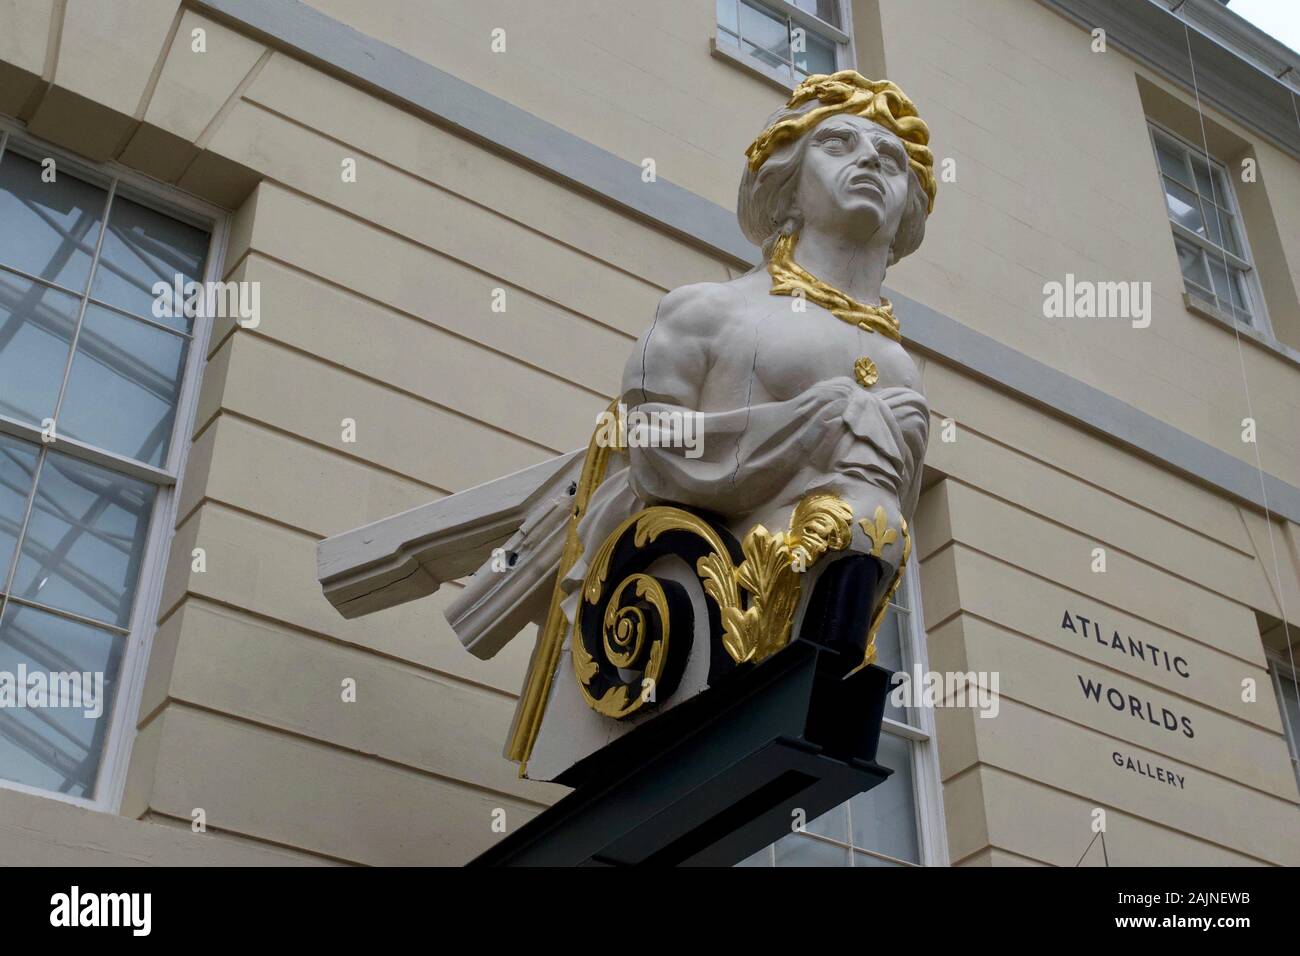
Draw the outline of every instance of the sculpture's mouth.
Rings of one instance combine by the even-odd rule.
[[[847,184],[849,189],[854,190],[868,189],[875,192],[879,197],[883,199],[884,195],[883,185],[875,175],[870,173],[860,173],[854,175],[849,178]]]

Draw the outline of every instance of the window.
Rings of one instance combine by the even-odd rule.
[[[717,19],[715,49],[738,57],[743,63],[789,86],[794,86],[811,74],[832,73],[852,65],[847,9],[842,0],[715,0]]]
[[[1224,165],[1212,160],[1207,163],[1203,152],[1153,124],[1149,128],[1186,292],[1214,308],[1220,313],[1257,328],[1265,328],[1256,278],[1239,212]]]
[[[1281,713],[1281,720],[1297,782],[1300,786],[1300,683],[1294,670],[1279,657],[1271,657],[1270,669]]]
[[[184,437],[207,324],[202,320],[154,317],[154,283],[207,279],[212,265],[213,221],[159,211],[149,187],[80,164],[0,128],[0,778],[6,786],[55,794],[91,806],[111,808],[118,798],[157,601],[158,568],[174,513],[174,489],[187,447]]]
[[[791,833],[738,865],[745,866],[889,866],[944,865],[948,864],[932,710],[924,708],[901,708],[887,701],[877,761],[895,771],[884,783],[806,824],[804,832]],[[877,635],[877,663],[892,671],[929,671],[919,600],[919,578],[914,564],[905,573],[904,580]]]

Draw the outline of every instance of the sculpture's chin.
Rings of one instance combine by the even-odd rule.
[[[844,234],[852,236],[855,241],[865,243],[873,239],[886,223],[887,217],[879,202],[871,197],[856,195],[845,199],[841,212]]]

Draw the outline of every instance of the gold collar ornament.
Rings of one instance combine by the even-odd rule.
[[[773,280],[770,295],[800,295],[824,308],[840,319],[868,332],[878,332],[895,341],[901,341],[900,325],[892,310],[892,304],[883,296],[879,306],[862,304],[809,273],[793,260],[793,253],[798,237],[797,232],[780,237],[774,245],[767,269]]]

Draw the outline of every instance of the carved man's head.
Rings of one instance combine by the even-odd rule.
[[[747,150],[748,163],[739,191],[738,216],[743,233],[769,256],[777,238],[798,231],[806,220],[834,228],[838,225],[874,235],[882,230],[891,243],[891,263],[915,251],[923,239],[926,219],[934,201],[933,155],[928,148],[929,131],[904,93],[888,81],[871,81],[848,69],[832,75],[811,76],[798,87],[784,108],[770,118],[766,128]]]

